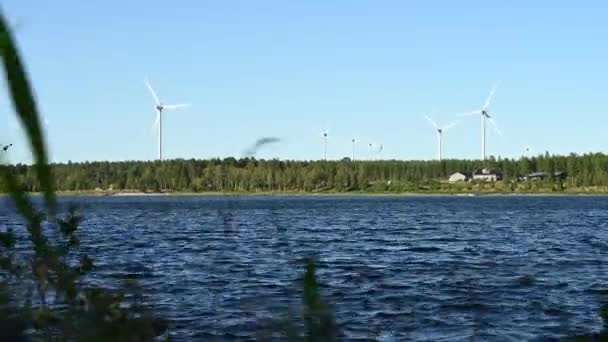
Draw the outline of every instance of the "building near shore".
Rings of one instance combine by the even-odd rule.
[[[540,171],[542,172],[536,172],[528,174],[525,178],[526,180],[531,181],[542,181],[547,179],[551,177],[549,172]],[[555,180],[563,180],[567,177],[567,173],[565,172],[558,171],[553,174]]]
[[[489,181],[493,182],[502,180],[502,172],[499,170],[485,168],[483,169],[478,169],[473,172],[472,180],[475,181]]]
[[[456,172],[452,174],[451,174],[448,180],[449,182],[450,183],[467,182],[471,180],[471,173],[467,172]]]

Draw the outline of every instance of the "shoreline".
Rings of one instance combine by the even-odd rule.
[[[517,192],[405,192],[401,193],[387,192],[166,192],[162,193],[152,192],[119,191],[115,192],[93,191],[56,191],[57,197],[601,197],[608,196],[608,192],[539,192],[535,193]],[[42,193],[37,192],[28,194],[39,197]],[[0,197],[8,197],[8,194],[2,193]]]

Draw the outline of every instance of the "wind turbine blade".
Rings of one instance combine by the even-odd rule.
[[[479,110],[475,110],[470,112],[457,114],[456,116],[461,117],[466,117],[480,114],[482,112]]]
[[[152,134],[157,134],[158,127],[160,120],[160,113],[157,112],[156,118],[153,125],[152,126]]]
[[[454,121],[447,125],[442,128],[442,131],[446,131],[451,128],[455,126],[455,125],[459,123],[459,121]]]
[[[158,96],[152,87],[147,79],[146,78],[145,82],[155,101],[156,106],[157,105],[161,105],[160,101]]]
[[[191,105],[187,103],[186,104],[182,104],[166,105],[163,106],[164,109],[176,109],[188,107]]]
[[[438,129],[438,124],[437,126],[436,122],[426,115],[424,116],[427,121],[436,129]]]
[[[502,133],[498,127],[498,126],[494,120],[495,119],[489,118],[488,119],[488,120],[493,126],[497,133],[502,136]]]
[[[325,129],[323,130],[323,134],[325,134],[329,135],[330,131],[330,126],[329,122],[326,121],[325,124]]]
[[[493,86],[485,103],[483,108],[484,108],[485,111],[489,106],[493,96],[498,86],[499,82],[496,82]]]

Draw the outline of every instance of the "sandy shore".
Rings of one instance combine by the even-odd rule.
[[[120,192],[116,193],[108,194],[110,196],[129,197],[130,196],[163,196],[170,195],[167,193],[154,193],[136,192]]]

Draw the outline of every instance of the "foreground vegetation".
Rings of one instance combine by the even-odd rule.
[[[56,164],[51,166],[58,191],[96,191],[195,192],[248,193],[275,192],[292,193],[337,192],[393,193],[419,193],[423,192],[442,193],[468,192],[525,193],[563,192],[576,193],[608,193],[608,155],[595,154],[560,156],[542,155],[530,158],[512,159],[491,159],[484,162],[471,160],[421,161],[390,161],[354,162],[347,159],[340,161],[290,161],[245,159],[173,160],[158,162],[133,161],[125,162],[95,162]],[[447,182],[449,175],[458,171],[471,171],[485,167],[502,170],[504,181],[451,184]],[[40,191],[41,185],[35,166],[13,165],[7,169],[18,181],[24,190],[30,192]],[[552,173],[563,170],[568,176],[564,179],[547,179],[543,181],[521,181],[521,177],[537,171]],[[0,181],[0,193],[9,191],[6,183]]]
[[[0,165],[0,177],[3,191],[8,193],[17,211],[22,217],[29,241],[29,253],[16,253],[17,233],[10,227],[0,233],[0,341],[150,341],[166,332],[169,327],[166,322],[157,317],[152,307],[143,304],[135,281],[128,281],[119,290],[85,286],[84,277],[95,269],[93,260],[79,251],[78,227],[83,219],[73,210],[58,216],[54,175],[58,176],[58,167],[53,171],[47,162],[47,153],[36,105],[23,65],[4,18],[0,13],[0,50],[5,78],[16,113],[27,134],[36,163],[30,167]],[[330,306],[322,300],[315,274],[315,263],[308,259],[303,280],[303,308],[300,315],[277,321],[257,338],[265,341],[279,337],[291,341],[336,341],[339,334]],[[97,173],[96,183],[91,184],[88,176],[77,175],[74,182],[92,187],[109,186],[112,172]],[[44,196],[43,207],[35,207],[27,191],[40,191]],[[608,340],[608,332],[596,335],[580,336],[576,340]],[[220,176],[211,182],[222,191],[230,182]],[[180,162],[147,164],[169,169]],[[601,311],[606,323],[604,331],[608,331],[608,307]],[[260,189],[264,182],[247,184],[247,189]],[[314,178],[327,188],[331,177],[327,178]],[[317,164],[312,167],[336,167],[337,163]],[[233,180],[233,191],[240,186],[245,187],[244,183]],[[138,187],[149,188],[150,178],[142,178],[146,181]],[[342,183],[335,180],[338,170],[332,182],[337,190]],[[69,178],[59,176],[59,189],[65,189],[61,181]],[[310,186],[307,190],[318,188],[318,182],[312,182]],[[267,180],[267,187],[272,190],[274,183]],[[155,180],[154,187],[160,189],[159,181]],[[216,163],[213,168],[222,167],[224,163]],[[186,190],[191,181],[182,184]],[[166,190],[168,177],[163,184]],[[5,222],[0,222],[0,227],[4,228]]]
[[[72,208],[62,217],[58,217],[53,174],[47,162],[47,153],[35,101],[23,65],[4,17],[0,13],[0,49],[5,78],[16,113],[27,134],[36,162],[30,169],[36,176],[37,187],[44,194],[44,205],[36,208],[22,186],[23,182],[11,167],[0,164],[0,176],[4,189],[10,196],[18,213],[22,216],[29,239],[30,253],[16,252],[17,236],[11,226],[0,232],[0,341],[151,341],[167,332],[167,323],[155,315],[152,307],[143,304],[136,282],[129,280],[119,290],[86,286],[83,280],[87,274],[94,271],[94,261],[79,251],[78,229],[81,219]],[[259,337],[264,341],[278,334],[290,341],[335,341],[336,329],[331,311],[322,301],[315,276],[315,267],[313,261],[307,261],[304,278],[302,324],[293,317],[288,321],[279,321],[278,325]]]

